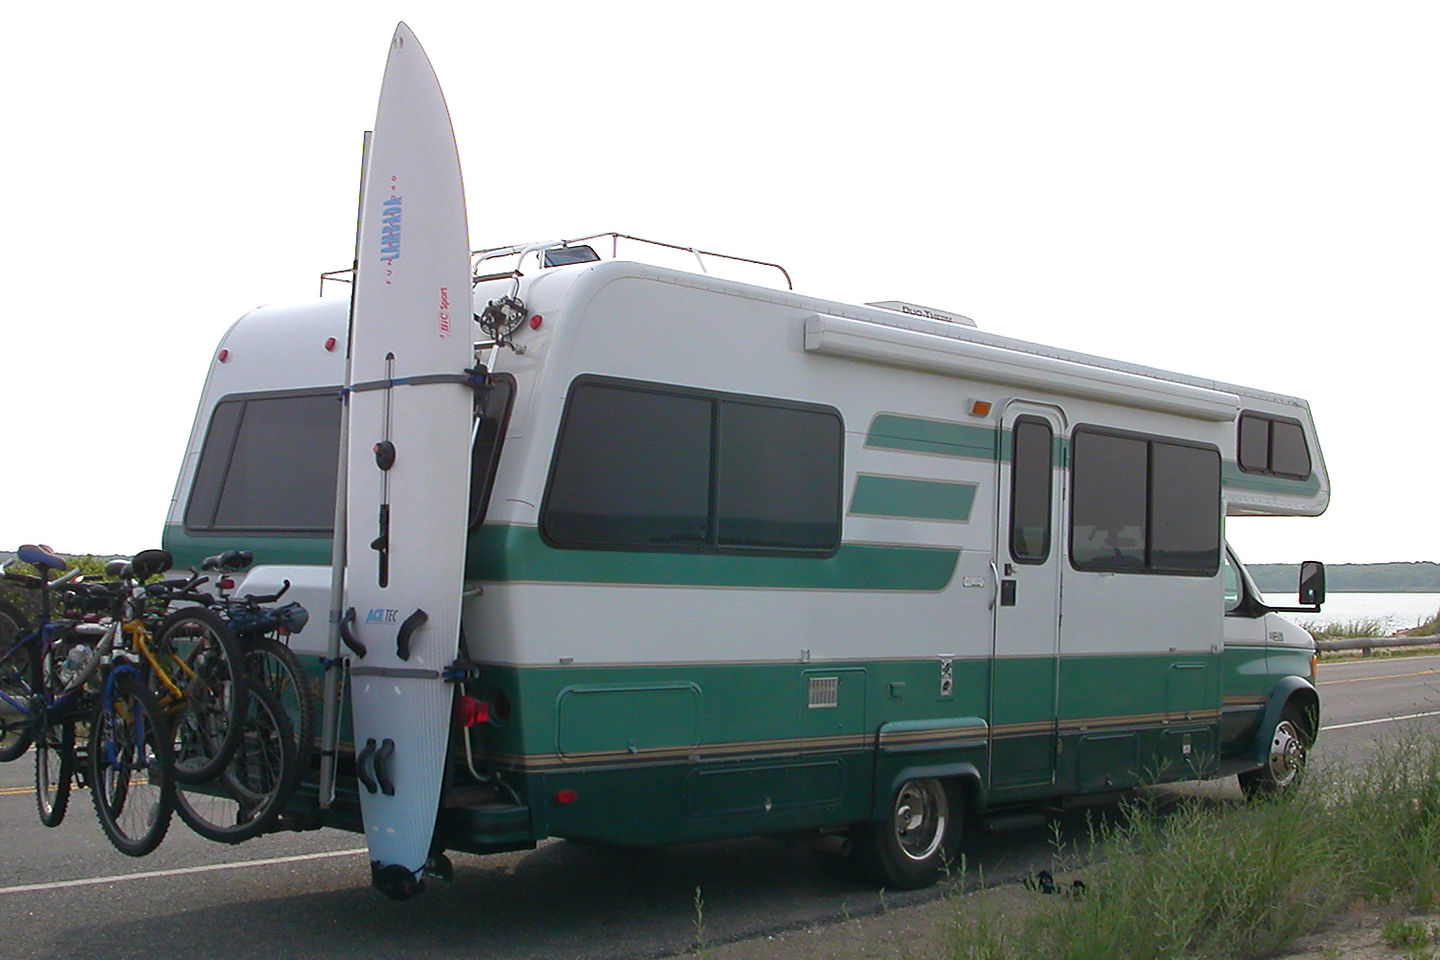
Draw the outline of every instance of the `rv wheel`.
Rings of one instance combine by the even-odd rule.
[[[1303,775],[1310,744],[1313,740],[1304,710],[1296,704],[1290,703],[1285,706],[1273,731],[1265,762],[1262,767],[1239,775],[1239,784],[1248,798],[1278,793],[1298,784]]]
[[[863,825],[856,831],[852,853],[856,864],[871,880],[899,889],[916,889],[933,884],[954,859],[961,832],[963,807],[958,797],[953,802],[944,781],[926,778],[907,781],[900,786],[893,798],[889,815],[882,820]]]

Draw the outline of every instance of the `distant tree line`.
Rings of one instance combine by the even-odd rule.
[[[1392,562],[1368,564],[1326,564],[1326,590],[1333,592],[1417,592],[1440,593],[1440,562]],[[1298,585],[1299,564],[1254,564],[1246,566],[1260,590],[1269,593],[1293,593]]]

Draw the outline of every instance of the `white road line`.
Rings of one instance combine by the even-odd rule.
[[[102,884],[128,880],[158,878],[189,875],[224,870],[289,863],[357,855],[367,853],[365,848],[354,849],[272,858],[145,872],[5,887],[0,887],[0,895],[43,891]]]
[[[1369,725],[1440,716],[1440,711],[1425,712],[1407,715],[1383,718],[1325,726],[1321,727],[1321,732],[1358,727]]]

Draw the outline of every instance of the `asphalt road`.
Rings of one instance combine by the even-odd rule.
[[[933,897],[938,893],[884,894],[851,881],[833,857],[768,840],[748,840],[644,852],[598,849],[552,841],[531,852],[486,858],[455,854],[456,878],[450,883],[431,882],[423,898],[396,904],[371,891],[363,846],[355,835],[327,832],[275,835],[230,848],[202,841],[176,820],[164,845],[152,856],[134,861],[113,851],[96,825],[88,793],[76,792],[67,821],[53,831],[38,825],[31,791],[32,759],[0,766],[0,920],[10,956],[69,958],[101,949],[108,958],[393,957],[582,958],[661,957],[685,950],[700,937],[712,944],[876,911]],[[1321,763],[1357,764],[1380,742],[1424,734],[1440,738],[1440,656],[1426,656],[1322,665],[1323,733],[1314,757]],[[987,882],[1002,882],[1048,864],[1053,839],[1049,828],[1033,827],[1005,834],[974,837],[964,847],[972,878],[979,867]],[[1060,838],[1081,845],[1086,834],[1082,814],[1059,820]],[[1208,790],[1237,796],[1232,779]]]

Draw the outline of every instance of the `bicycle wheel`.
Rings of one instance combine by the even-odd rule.
[[[222,618],[199,606],[174,611],[162,623],[154,639],[156,659],[167,677],[183,694],[177,699],[167,686],[156,680],[157,694],[166,707],[175,737],[176,753],[174,773],[176,781],[192,784],[205,783],[218,775],[232,756],[240,737],[240,726],[246,706],[245,677],[240,644]]]
[[[132,671],[110,674],[92,715],[89,745],[89,783],[97,815],[108,838],[117,849],[130,856],[143,856],[157,848],[167,831],[174,807],[175,788],[172,773],[173,751],[170,736],[156,698]]]
[[[316,736],[315,685],[295,653],[285,644],[270,635],[247,641],[245,656],[249,683],[253,686],[262,686],[274,693],[287,714],[294,733],[297,748],[296,765],[300,771],[308,770]]]
[[[20,610],[7,602],[0,601],[0,762],[9,762],[23,756],[34,738],[28,710],[30,699],[38,688],[39,665],[35,655],[35,644],[33,640],[20,641],[30,633],[29,621]]]
[[[287,714],[273,693],[259,686],[249,689],[249,707],[242,725],[242,738],[228,766],[215,781],[199,785],[177,784],[176,808],[182,820],[198,834],[213,841],[234,844],[269,831],[292,796],[297,779],[295,738]]]
[[[35,745],[35,777],[37,806],[40,820],[47,827],[57,827],[64,819],[68,806],[75,764],[75,726],[73,717],[51,717],[38,697],[32,704],[31,710],[34,717]]]

